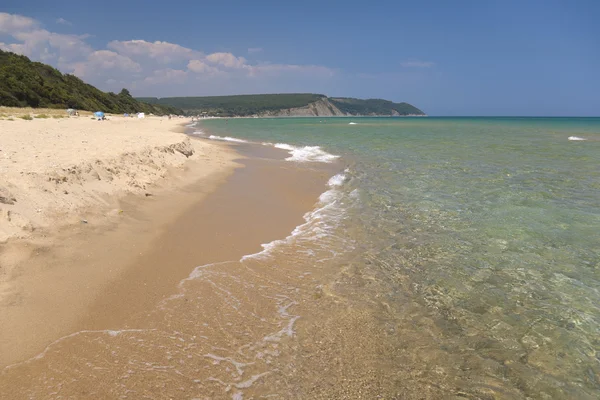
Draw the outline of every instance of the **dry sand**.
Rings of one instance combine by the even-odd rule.
[[[160,235],[167,225],[193,204],[198,202],[234,171],[236,154],[224,145],[193,140],[181,133],[186,120],[151,117],[143,120],[119,117],[100,122],[86,117],[60,119],[0,120],[0,322],[0,365],[5,365],[34,354],[48,342],[68,332],[111,281],[122,275],[133,258],[148,248],[152,240]]]
[[[24,237],[35,229],[54,226],[57,220],[73,223],[82,217],[77,211],[84,207],[110,204],[109,198],[131,192],[143,194],[153,184],[165,176],[169,168],[179,168],[189,159],[198,158],[210,145],[197,143],[193,144],[183,134],[172,131],[182,120],[155,117],[141,120],[121,117],[112,117],[107,121],[97,121],[87,117],[64,119],[0,120],[0,243],[12,237]]]

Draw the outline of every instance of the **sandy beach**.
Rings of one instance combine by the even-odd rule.
[[[183,132],[186,120],[151,117],[145,119],[112,117],[105,121],[98,121],[83,116],[76,119],[0,120],[0,290],[0,367],[36,354],[51,341],[71,331],[74,321],[82,317],[103,288],[121,275],[134,256],[138,255],[163,228],[191,205],[200,201],[233,171],[235,153],[221,144],[191,140]],[[185,189],[196,184],[194,192]]]
[[[192,143],[182,134],[181,119],[169,120],[165,117],[152,117],[144,119],[113,117],[106,121],[99,121],[84,116],[77,118],[20,120],[0,120],[0,202],[2,210],[2,224],[0,228],[0,242],[13,237],[26,237],[34,230],[51,226],[55,229],[57,221],[72,223],[83,215],[77,212],[88,206],[109,205],[110,199],[126,193],[144,194],[155,183],[165,177],[172,168],[181,168],[186,161],[198,159],[206,151],[213,148],[207,144]],[[206,168],[214,170],[216,166],[206,163]]]
[[[298,164],[283,160],[289,153],[276,148],[193,139],[181,133],[183,121],[152,118],[142,121],[117,118],[101,122],[86,119],[3,122],[14,130],[10,133],[3,129],[2,152],[11,155],[3,161],[3,185],[15,204],[2,204],[4,216],[20,215],[27,227],[3,221],[4,242],[0,245],[2,272],[0,308],[0,391],[11,398],[52,398],[58,395],[81,398],[112,398],[134,393],[151,398],[198,394],[212,398],[231,397],[211,376],[222,369],[212,352],[233,351],[242,341],[287,337],[291,328],[285,298],[277,294],[286,284],[293,288],[299,279],[265,266],[247,267],[237,262],[244,256],[261,252],[261,244],[283,239],[297,226],[301,225],[339,166],[331,164]],[[133,380],[124,382],[122,366],[140,362],[150,365],[155,354],[171,359],[171,337],[211,326],[211,331],[189,337],[193,346],[206,346],[208,356],[199,348],[185,353],[196,360],[188,365],[198,377],[193,381],[164,383],[154,373],[164,367],[141,367]],[[96,346],[103,336],[118,338],[129,332],[159,336],[139,339],[140,349],[109,350]],[[244,287],[230,288],[212,278],[195,282],[200,266],[223,266],[222,277],[244,283]],[[187,295],[181,297],[188,280],[203,286],[193,291],[200,301],[194,315],[179,310],[180,300],[191,306]],[[114,364],[108,368],[95,365],[100,359]],[[235,380],[247,379],[241,368]],[[267,375],[249,370],[248,374]]]

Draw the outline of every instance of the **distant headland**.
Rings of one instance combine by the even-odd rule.
[[[361,99],[341,97],[328,97],[322,94],[300,93],[293,94],[264,94],[242,95],[197,97],[168,97],[164,98],[146,97],[137,98],[138,101],[155,105],[172,107],[183,110],[187,115],[199,115],[229,117],[258,117],[313,116],[427,116],[424,112],[410,104],[404,102],[398,103],[382,99]]]

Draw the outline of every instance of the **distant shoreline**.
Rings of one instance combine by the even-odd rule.
[[[149,97],[138,97],[137,100],[151,104],[178,108],[188,115],[228,116],[261,117],[278,117],[282,116],[293,117],[305,116],[316,117],[338,116],[342,117],[375,116],[416,116],[427,115],[423,111],[406,102],[397,103],[383,99],[363,99],[344,97],[329,97],[321,94],[305,93],[289,93],[285,94],[264,94],[196,97],[167,97],[163,98]]]
[[[195,116],[189,118],[193,118],[193,122],[205,120],[216,119],[272,119],[279,118],[283,119],[288,118],[337,118],[341,119],[346,118],[350,119],[353,118],[417,118],[431,117],[425,114],[426,115],[401,115],[397,116],[385,115],[354,115],[332,116],[331,115],[325,116],[300,115],[268,116],[236,116],[226,117],[214,116],[202,118],[199,118]]]

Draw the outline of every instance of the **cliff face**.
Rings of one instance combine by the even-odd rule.
[[[302,107],[286,109],[258,114],[259,117],[271,117],[294,116],[312,117],[319,116],[343,116],[347,115],[341,111],[326,98],[323,98],[315,102],[311,103],[306,106]]]
[[[256,114],[257,117],[321,117],[337,116],[427,116],[422,111],[406,103],[395,103],[385,100],[336,99],[335,99],[324,97],[303,107],[290,108]]]
[[[347,115],[362,116],[425,116],[424,112],[410,104],[404,102],[398,103],[383,99],[368,99],[346,98],[329,98],[329,101],[341,111]]]

